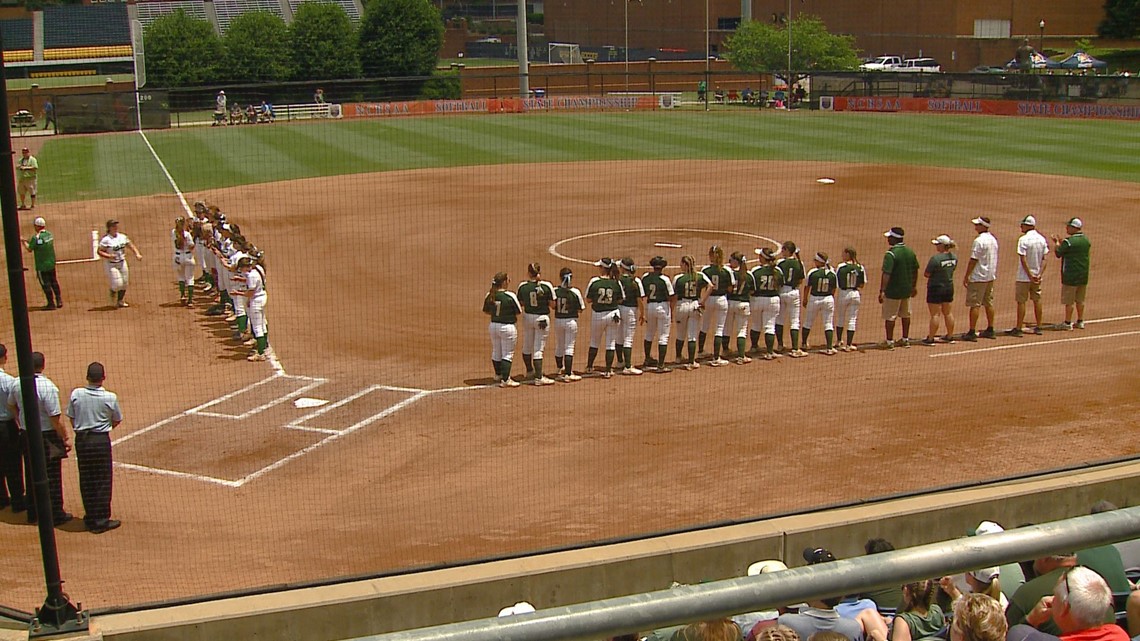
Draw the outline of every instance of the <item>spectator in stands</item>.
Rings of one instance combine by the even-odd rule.
[[[781,612],[777,610],[763,610],[740,614],[732,617],[732,621],[736,623],[745,637],[758,635],[761,630],[770,627],[775,627]],[[752,564],[746,569],[747,576],[753,576],[786,570],[787,566],[779,560],[764,560]]]
[[[1011,599],[1013,595],[1026,581],[1026,576],[1021,565],[1017,563],[1009,563],[999,566],[1000,582],[1000,589],[1007,599]],[[998,533],[1005,531],[1002,526],[992,521],[983,521],[975,528],[967,532],[971,536]],[[960,591],[966,594],[968,585],[963,576],[957,575],[956,583]]]
[[[942,578],[939,583],[943,591],[948,595],[952,602],[956,602],[966,594],[974,593],[988,596],[999,602],[1004,610],[1008,605],[1008,600],[1001,591],[1000,574],[1000,568],[995,566],[975,570],[965,573],[964,578],[969,588],[969,592],[963,592],[957,584],[954,577],[948,576]]]
[[[949,641],[1005,641],[1008,628],[1003,611],[999,603],[981,594],[966,594],[954,604],[953,617],[949,632]]]
[[[1065,641],[1130,641],[1127,633],[1113,622],[1113,596],[1108,585],[1100,575],[1088,568],[1074,567],[1063,573],[1055,584],[1051,594],[1043,595],[1026,616],[1026,624],[1013,625],[1006,636],[1011,641],[1055,641],[1058,636]],[[1058,630],[1057,636],[1043,632],[1048,622]]]
[[[1140,589],[1131,593],[1127,601],[1126,608],[1128,631],[1129,634],[1136,638],[1140,637]]]
[[[900,587],[888,587],[864,593],[862,597],[873,600],[879,609],[898,609],[902,603],[902,593]],[[876,554],[896,550],[892,543],[882,538],[872,538],[867,541],[864,548],[867,555]]]
[[[1014,594],[1006,611],[1007,621],[1010,627],[1026,623],[1028,615],[1043,598],[1052,594],[1058,582],[1066,572],[1077,565],[1076,555],[1068,552],[1039,558],[1034,561],[1033,568],[1037,575],[1034,579],[1027,582]],[[1059,636],[1061,631],[1049,616],[1030,624],[1047,634]]]
[[[694,623],[686,626],[673,635],[672,641],[739,641],[741,634],[739,627],[729,619],[720,619]]]
[[[232,107],[230,111],[229,118],[229,124],[234,125],[241,124],[242,116],[242,111],[239,104],[235,103]]]
[[[806,608],[801,608],[798,613],[781,615],[778,620],[780,625],[789,627],[796,631],[801,639],[807,639],[817,632],[832,631],[841,634],[849,641],[864,641],[864,625],[859,621],[841,616],[835,607],[841,603],[841,598],[828,598],[817,601],[809,602]],[[827,548],[809,548],[803,550],[803,556],[809,565],[813,565],[835,561],[835,557]]]
[[[945,618],[941,607],[934,602],[936,583],[931,580],[922,580],[906,584],[902,587],[903,605],[888,626],[882,616],[865,618],[863,622],[867,630],[867,636],[875,641],[908,641],[933,638],[938,636],[945,625]]]
[[[700,80],[697,85],[697,96],[699,102],[704,102],[707,98],[707,82],[704,80]]]
[[[246,108],[245,113],[245,122],[249,124],[256,124],[258,121],[257,117],[258,111],[257,107],[253,103],[249,103]]]
[[[263,100],[262,100],[260,109],[259,118],[261,122],[273,123],[275,119],[275,114],[272,105]]]
[[[751,633],[745,637],[745,641],[801,641],[797,632],[789,627],[781,625],[776,625],[762,629],[759,633],[754,635]]]
[[[1097,572],[1107,583],[1113,593],[1131,592],[1132,586],[1126,575],[1122,558],[1118,549],[1111,544],[1098,547],[1077,551],[1077,564]],[[1102,500],[1095,504],[1089,512],[1092,514],[1114,510],[1118,508],[1111,502]]]
[[[313,102],[317,104],[326,104],[323,88],[317,88],[313,97]]]

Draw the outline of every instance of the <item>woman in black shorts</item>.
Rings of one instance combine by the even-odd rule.
[[[923,273],[928,280],[926,299],[930,315],[928,336],[922,341],[924,345],[933,345],[937,342],[953,343],[954,322],[952,307],[954,295],[954,274],[957,264],[957,258],[953,251],[957,246],[948,235],[941,235],[931,241],[938,253],[932,256]],[[939,317],[940,313],[945,319],[946,334],[936,341],[935,336],[939,327]]]

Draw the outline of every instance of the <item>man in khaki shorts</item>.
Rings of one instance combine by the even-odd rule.
[[[1072,218],[1066,225],[1067,238],[1062,240],[1054,233],[1055,255],[1062,260],[1061,272],[1062,282],[1062,303],[1065,307],[1065,321],[1054,328],[1063,330],[1084,329],[1085,297],[1089,274],[1091,244],[1083,232],[1083,221],[1079,218]],[[1072,321],[1074,305],[1078,316],[1075,325]]]
[[[1036,222],[1034,216],[1030,215],[1023,219],[1020,226],[1022,233],[1017,245],[1019,264],[1015,287],[1015,292],[1017,307],[1017,318],[1015,327],[1005,332],[1007,335],[1020,337],[1024,334],[1023,327],[1029,300],[1033,302],[1036,324],[1029,332],[1041,335],[1043,309],[1041,299],[1041,284],[1049,250],[1048,241],[1036,229]]]
[[[969,261],[963,281],[966,291],[966,304],[969,309],[969,331],[962,336],[962,340],[976,342],[979,337],[992,339],[996,337],[994,329],[993,289],[998,267],[998,242],[990,232],[991,220],[984,215],[971,220],[978,235],[973,242]],[[975,330],[983,307],[988,324],[986,329],[979,333]]]
[[[883,234],[890,246],[884,257],[878,301],[882,304],[886,339],[882,347],[890,351],[894,346],[909,347],[909,334],[911,323],[911,317],[909,301],[917,294],[918,261],[914,251],[904,244],[904,230],[899,227],[893,227]],[[902,337],[896,344],[893,340],[894,328],[897,317],[901,319]]]

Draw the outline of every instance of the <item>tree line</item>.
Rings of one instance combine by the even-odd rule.
[[[268,11],[247,12],[234,17],[224,35],[218,36],[210,22],[190,16],[181,9],[153,20],[144,31],[148,85],[165,88],[186,87],[225,83],[274,82],[349,79],[367,77],[430,76],[436,66],[444,30],[438,9],[427,0],[367,0],[359,26],[353,23],[339,5],[308,1],[297,7],[291,24],[286,25],[282,18]]]

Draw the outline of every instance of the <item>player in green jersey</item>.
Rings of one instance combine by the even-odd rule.
[[[543,375],[543,352],[550,326],[549,314],[555,298],[555,292],[552,284],[541,279],[541,266],[537,262],[527,265],[529,279],[519,286],[518,297],[522,303],[524,312],[522,338],[522,355],[528,379],[533,377],[535,386],[552,385],[554,380]]]
[[[749,324],[750,311],[749,302],[750,297],[756,286],[755,280],[747,269],[747,263],[743,254],[735,251],[730,257],[730,267],[734,273],[735,284],[728,295],[727,336],[736,338],[737,354],[733,361],[739,365],[750,363],[751,359],[745,354]],[[709,365],[715,365],[718,361],[713,361]],[[728,353],[727,345],[724,353]]]
[[[937,251],[930,259],[923,273],[928,280],[926,299],[930,316],[928,336],[921,342],[928,346],[937,344],[936,334],[939,327],[939,315],[945,319],[946,333],[941,342],[952,343],[956,341],[953,337],[955,324],[952,308],[954,296],[954,273],[958,262],[953,250],[957,245],[948,235],[941,235],[931,241]]]
[[[667,373],[671,371],[666,365],[670,328],[672,322],[671,310],[677,299],[672,281],[662,272],[668,263],[663,256],[656,256],[649,261],[652,271],[642,275],[641,283],[646,295],[646,309],[645,313],[646,331],[644,338],[644,346],[645,364],[642,368],[647,370],[651,368],[658,373]],[[652,359],[652,345],[654,341],[658,346],[657,360]]]
[[[43,309],[50,310],[63,307],[58,279],[56,272],[56,259],[53,234],[46,229],[46,222],[44,218],[38,217],[32,222],[36,233],[25,242],[26,249],[33,254],[34,264],[37,279],[48,301]]]
[[[645,294],[641,279],[635,276],[636,267],[632,258],[626,257],[620,261],[619,268],[620,280],[624,294],[619,306],[621,317],[620,329],[621,343],[617,356],[619,373],[626,375],[641,375],[643,371],[632,364],[632,348],[637,324],[645,322]]]
[[[760,265],[752,269],[751,274],[755,287],[750,300],[750,322],[752,350],[758,352],[759,336],[763,333],[766,349],[762,356],[766,360],[773,360],[778,356],[775,351],[776,333],[776,323],[780,309],[779,292],[783,284],[782,273],[775,267],[776,253],[768,248],[757,249]]]
[[[555,312],[554,329],[556,345],[556,362],[560,373],[555,379],[562,382],[575,382],[581,380],[581,377],[573,372],[573,359],[578,328],[578,319],[581,312],[587,307],[580,290],[571,286],[572,270],[566,266],[560,270],[560,285],[555,291]]]
[[[621,317],[619,306],[625,295],[619,277],[619,265],[609,258],[604,258],[595,263],[600,273],[590,281],[587,287],[586,297],[592,308],[591,340],[588,356],[587,371],[597,374],[594,365],[599,349],[604,347],[606,368],[599,374],[604,378],[612,377],[616,346],[619,333]]]
[[[835,269],[840,292],[837,297],[835,318],[840,332],[838,347],[840,351],[858,351],[854,341],[859,309],[861,305],[861,289],[866,285],[866,271],[862,264],[858,261],[857,252],[854,247],[848,247],[843,250],[843,262]],[[846,327],[846,338],[841,334]]]
[[[910,299],[917,295],[917,285],[918,263],[915,253],[904,243],[904,230],[900,227],[893,227],[883,234],[890,246],[884,256],[880,289],[878,299],[883,307],[886,339],[882,347],[889,350],[896,346],[909,347],[909,334],[911,323]],[[901,318],[902,336],[896,344],[893,340],[894,329],[897,318]]]
[[[1067,238],[1063,240],[1057,235],[1052,235],[1055,247],[1054,253],[1062,262],[1061,274],[1062,282],[1062,303],[1065,308],[1065,322],[1053,327],[1064,330],[1084,329],[1085,298],[1089,274],[1091,244],[1083,231],[1083,221],[1079,218],[1072,218],[1066,225]],[[1073,325],[1073,315],[1074,305],[1076,309],[1076,321]]]
[[[784,281],[780,291],[780,316],[775,326],[776,338],[780,352],[784,350],[783,331],[785,324],[789,329],[791,348],[789,355],[794,358],[802,357],[807,355],[800,347],[800,292],[799,287],[805,276],[803,265],[800,259],[799,251],[794,242],[786,240],[781,246],[781,256],[775,265],[781,272]]]
[[[839,353],[834,347],[834,317],[835,303],[834,294],[838,287],[838,279],[830,264],[828,254],[818,251],[813,258],[814,267],[807,275],[803,291],[803,305],[806,309],[801,335],[803,347],[807,349],[810,334],[815,318],[820,317],[824,328],[826,344],[822,354],[830,356]]]
[[[504,272],[499,272],[493,278],[490,289],[483,302],[483,311],[490,316],[489,331],[492,347],[492,360],[495,372],[495,377],[501,387],[518,387],[519,383],[510,378],[513,357],[517,338],[516,322],[518,314],[522,313],[522,307],[516,295],[507,289],[510,282],[508,275]]]
[[[682,271],[674,278],[673,288],[676,293],[676,301],[673,311],[673,317],[677,325],[675,344],[678,364],[688,371],[700,368],[696,361],[698,332],[701,320],[700,305],[701,292],[711,285],[704,273],[697,270],[695,259],[692,255],[686,255],[681,258]],[[687,359],[682,358],[682,349],[687,344]]]
[[[728,344],[725,329],[728,307],[727,294],[735,285],[734,272],[724,267],[725,257],[723,248],[715,245],[709,249],[709,265],[705,266],[702,270],[710,284],[703,292],[700,307],[702,311],[702,324],[698,339],[699,351],[703,353],[707,335],[713,332],[713,359],[709,365],[716,366],[727,364],[727,361],[721,358],[722,348],[727,352]]]

